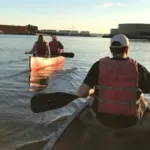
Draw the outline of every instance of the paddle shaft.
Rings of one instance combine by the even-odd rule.
[[[63,53],[58,54],[54,54],[50,55],[53,57],[56,56],[60,56],[72,58],[74,57],[74,53],[67,52],[63,52]]]
[[[69,52],[65,52],[63,53],[57,54],[53,54],[49,57],[54,57],[61,56],[65,57],[72,58],[74,57],[74,53]],[[33,56],[36,57],[36,54],[34,52]],[[25,54],[32,54],[30,53],[26,53],[25,51]],[[38,55],[37,57],[39,57]]]

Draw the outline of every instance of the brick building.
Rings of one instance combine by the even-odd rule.
[[[0,30],[5,34],[28,34],[28,31],[27,26],[22,26],[8,25],[0,25]]]

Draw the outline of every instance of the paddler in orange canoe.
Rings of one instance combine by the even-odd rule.
[[[98,120],[103,124],[109,127],[116,128],[126,128],[137,124],[149,110],[147,101],[144,97],[143,93],[150,94],[150,74],[146,68],[135,60],[129,57],[128,53],[130,44],[128,38],[124,35],[120,34],[112,37],[109,47],[113,57],[112,58],[108,57],[101,58],[100,60],[93,64],[86,77],[77,92],[79,97],[86,97],[94,93],[95,99],[91,107],[91,109],[95,115]],[[94,119],[89,118],[90,122],[94,122]]]
[[[52,36],[52,41],[49,42],[49,46],[51,55],[57,55],[64,52],[63,49],[64,47],[60,41],[58,41],[56,36]]]
[[[34,56],[41,57],[49,57],[50,55],[50,53],[47,42],[45,40],[44,36],[41,34],[40,34],[37,41],[35,43],[31,51],[27,52],[24,53],[27,54],[33,54]]]

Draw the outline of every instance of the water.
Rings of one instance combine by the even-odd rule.
[[[29,66],[29,56],[24,54],[24,52],[29,50],[32,48],[33,44],[37,38],[37,36],[29,36],[7,35],[0,35],[0,68],[1,66],[0,75],[0,111],[1,109],[0,118],[0,150],[12,150],[21,145],[31,142],[43,140],[47,139],[49,135],[53,132],[58,125],[58,123],[49,124],[54,120],[62,116],[68,115],[72,113],[76,108],[80,106],[82,102],[77,102],[73,103],[68,106],[58,110],[55,110],[38,114],[32,113],[30,109],[30,100],[33,95],[39,92],[54,92],[58,91],[62,92],[75,93],[77,89],[83,80],[87,72],[91,66],[95,61],[99,60],[99,58],[107,55],[111,56],[109,50],[109,39],[97,38],[67,37],[58,37],[59,40],[64,44],[66,52],[75,52],[75,58],[69,58],[65,59],[65,65],[63,69],[54,71],[47,79],[43,80],[43,85],[46,81],[47,86],[38,89],[36,88],[31,90],[29,86],[30,85],[29,80],[30,75]],[[130,48],[130,55],[144,65],[150,70],[150,65],[149,58],[150,60],[149,50],[150,44],[149,42],[136,40],[137,41],[132,40]],[[49,41],[51,37],[46,37],[46,40]]]

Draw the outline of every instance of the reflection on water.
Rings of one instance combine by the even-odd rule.
[[[63,62],[57,66],[52,66],[48,67],[38,70],[32,70],[30,71],[29,82],[29,91],[39,91],[44,89],[48,86],[48,82],[51,76],[54,72],[58,70],[62,70],[64,67],[64,62]]]
[[[24,51],[29,50],[37,38],[37,36],[11,35],[0,35],[0,65],[1,69],[0,74],[0,111],[1,109],[0,118],[0,150],[13,150],[20,145],[24,145],[29,142],[40,141],[46,139],[55,131],[57,127],[62,122],[49,123],[53,120],[55,120],[60,117],[68,115],[68,112],[72,114],[74,110],[82,104],[78,101],[61,109],[36,114],[31,112],[30,107],[30,100],[33,95],[42,92],[59,92],[74,93],[84,79],[86,74],[94,62],[105,56],[111,56],[109,48],[110,39],[100,38],[67,37],[60,36],[59,39],[65,46],[65,52],[74,52],[75,56],[74,58],[65,58],[65,65],[63,69],[55,72],[56,68],[49,68],[41,69],[38,71],[30,72],[29,65],[29,59],[28,55],[24,55]],[[150,42],[140,42],[130,41],[130,55],[144,65],[150,70],[150,57],[149,52]],[[41,149],[37,142],[35,148],[24,148],[21,150],[36,150]],[[43,91],[39,91],[31,92],[27,90],[38,90],[38,89]],[[49,36],[46,36],[46,40],[49,41]]]

